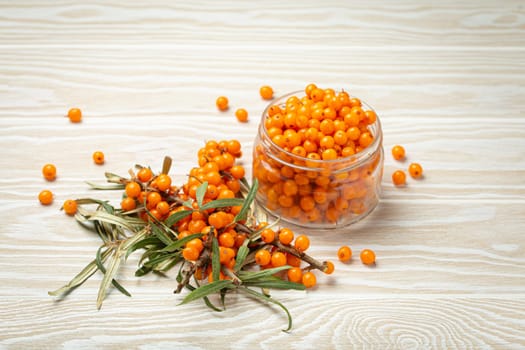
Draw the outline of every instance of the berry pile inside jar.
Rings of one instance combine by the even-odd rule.
[[[272,213],[294,223],[301,225],[344,225],[357,220],[372,210],[377,203],[382,171],[383,156],[380,126],[376,113],[357,98],[344,91],[337,92],[332,89],[322,89],[313,84],[309,84],[302,93],[295,93],[271,105],[266,109],[254,149],[253,174],[260,184],[258,199]]]

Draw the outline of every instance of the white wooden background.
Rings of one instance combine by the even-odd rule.
[[[523,1],[309,1],[293,2],[277,1],[131,1],[0,0],[0,282],[0,348],[123,348],[157,349],[255,348],[328,349],[373,348],[525,348],[525,10]],[[208,139],[240,139],[244,148],[244,162],[250,165],[252,145],[260,114],[266,105],[257,94],[261,84],[273,85],[277,95],[302,88],[312,81],[323,87],[344,88],[374,106],[383,122],[385,151],[398,142],[406,146],[409,161],[419,161],[425,169],[425,178],[402,189],[392,187],[389,175],[400,165],[387,156],[385,164],[384,193],[380,206],[364,222],[336,232],[310,232],[313,256],[335,260],[338,246],[348,244],[357,252],[367,246],[377,251],[377,267],[368,269],[355,258],[351,264],[337,263],[333,276],[318,276],[319,287],[309,291],[273,293],[290,308],[295,324],[290,335],[280,331],[287,322],[280,310],[259,305],[241,296],[232,296],[224,313],[214,313],[198,302],[178,307],[181,296],[172,294],[176,281],[154,277],[135,279],[136,258],[132,256],[119,279],[133,295],[132,299],[112,291],[99,312],[95,305],[100,273],[60,302],[46,294],[65,283],[93,258],[99,239],[58,210],[65,198],[91,196],[105,199],[109,194],[89,191],[84,180],[102,180],[104,170],[124,174],[136,162],[160,169],[163,155],[174,157],[173,176],[179,183],[196,160],[196,150]],[[39,170],[47,161],[58,165],[58,179],[50,184],[43,179]],[[71,124],[63,116],[72,105],[85,111],[82,124]],[[44,187],[55,191],[55,205],[42,207],[36,197]],[[214,108],[215,97],[225,94],[231,99],[231,111],[222,114]],[[251,113],[248,124],[238,124],[232,113],[241,106]],[[102,167],[92,164],[92,151],[104,150],[108,162]]]

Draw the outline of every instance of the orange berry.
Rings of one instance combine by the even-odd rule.
[[[268,265],[271,261],[272,257],[270,252],[268,250],[264,249],[261,249],[257,251],[255,255],[255,261],[257,265],[263,266]]]
[[[294,246],[296,249],[302,252],[306,251],[309,248],[310,242],[309,238],[305,235],[300,235],[295,239]]]
[[[273,267],[278,267],[286,265],[287,260],[285,254],[279,251],[277,251],[273,253],[271,257],[271,263]]]
[[[317,281],[316,282],[316,277],[314,273],[310,271],[305,273],[304,273],[301,280],[303,285],[307,288],[310,288],[315,286]]]
[[[144,167],[138,171],[137,176],[138,180],[142,182],[146,182],[150,181],[153,175],[153,174],[150,168]]]
[[[235,197],[235,193],[232,191],[228,189],[221,190],[218,196],[218,199],[227,198],[233,198]]]
[[[259,88],[261,89],[259,90],[260,94],[261,97],[266,100],[271,100],[273,97],[273,89],[269,86],[266,85]]]
[[[264,229],[261,233],[261,240],[266,243],[270,243],[274,241],[275,240],[275,236],[276,234],[274,230],[267,228],[269,229]]]
[[[235,240],[232,234],[228,232],[223,232],[225,233],[220,234],[218,238],[219,244],[224,247],[230,248],[234,247],[235,243]]]
[[[104,164],[105,159],[104,158],[104,153],[100,151],[95,151],[92,156],[94,163],[100,165]]]
[[[68,117],[71,123],[77,123],[81,122],[82,117],[82,113],[80,109],[76,108],[71,108],[68,112]]]
[[[421,178],[423,174],[423,170],[420,164],[416,163],[411,163],[408,169],[411,176],[412,177],[416,179]]]
[[[243,166],[239,165],[236,165],[230,168],[230,174],[236,179],[240,179],[244,177],[245,175],[245,170]]]
[[[302,269],[298,267],[293,267],[289,269],[288,268],[287,274],[288,280],[291,282],[299,283],[302,281],[303,273]]]
[[[287,228],[282,228],[279,232],[279,240],[282,244],[286,245],[290,244],[293,240],[294,239],[294,235],[293,231]]]
[[[130,197],[125,197],[121,202],[121,209],[124,211],[128,211],[132,210],[136,208],[136,203],[135,199]]]
[[[350,247],[347,246],[343,246],[339,248],[337,255],[339,260],[343,262],[346,262],[350,260],[352,256],[352,251]]]
[[[200,254],[204,248],[204,246],[202,240],[199,238],[194,238],[186,243],[186,247],[191,247],[198,251]],[[180,240],[180,235],[179,238]]]
[[[190,261],[194,261],[198,259],[200,254],[200,253],[196,248],[189,246],[191,247],[185,247],[182,252],[183,258]]]
[[[53,194],[51,191],[47,190],[43,190],[39,193],[38,198],[39,200],[42,205],[50,205],[53,201]]]
[[[240,151],[241,153],[241,145],[239,141],[237,140],[231,140],[227,142],[227,151],[232,154],[238,154]]]
[[[149,209],[152,209],[156,207],[159,202],[161,202],[162,198],[162,196],[157,192],[149,192],[147,195],[146,200],[146,204]]]
[[[55,165],[51,164],[47,164],[43,166],[42,171],[43,176],[46,180],[51,181],[55,180],[56,176],[56,169]]]
[[[158,203],[157,204],[155,208],[159,213],[162,216],[167,215],[170,211],[170,206],[167,201],[166,201],[163,200]]]
[[[229,102],[227,97],[223,96],[219,96],[216,100],[216,105],[219,110],[224,111],[228,109],[228,104]]]
[[[402,186],[406,184],[406,175],[404,171],[400,170],[396,170],[392,175],[392,181],[394,185],[398,186]]]
[[[372,250],[368,249],[363,249],[360,254],[360,258],[363,264],[370,265],[374,264],[375,262],[376,257],[374,252]]]
[[[170,176],[169,176],[165,174],[160,174],[156,179],[156,186],[160,192],[161,191],[164,192],[170,189],[172,181]]]
[[[392,155],[395,160],[401,160],[405,158],[405,150],[403,146],[399,145],[394,145],[391,151]]]
[[[78,206],[76,201],[74,200],[69,200],[71,199],[67,200],[66,200],[63,205],[64,212],[68,215],[74,215],[77,211]]]
[[[325,268],[323,272],[326,274],[332,274],[334,272],[335,268],[334,264],[330,261],[326,261],[325,264]]]
[[[247,122],[248,120],[248,111],[247,113],[246,109],[240,108],[235,111],[235,115],[238,121],[241,122]]]
[[[220,246],[219,249],[219,255],[220,263],[223,264],[228,264],[235,256],[235,251],[231,248]]]
[[[226,220],[223,212],[215,212],[208,217],[208,221],[209,225],[210,225],[217,229],[220,229],[226,226]]]
[[[287,254],[287,260],[286,264],[291,266],[294,267],[300,267],[302,260],[298,257],[294,255],[290,254]]]
[[[140,194],[142,189],[140,185],[136,182],[132,181],[132,182],[127,183],[125,187],[125,192],[127,196],[127,197],[134,198],[135,198],[139,197]]]

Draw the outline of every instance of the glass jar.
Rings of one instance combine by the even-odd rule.
[[[379,118],[366,127],[373,138],[370,144],[353,155],[329,160],[315,159],[295,154],[290,150],[280,146],[271,139],[265,123],[271,107],[277,105],[284,111],[289,97],[301,99],[305,92],[299,91],[281,97],[272,102],[263,113],[253,148],[253,178],[258,180],[259,188],[256,197],[257,204],[272,216],[296,225],[320,229],[342,227],[359,221],[372,211],[377,205],[379,200],[384,157],[382,143],[382,132]],[[362,109],[373,110],[369,106],[362,102]]]

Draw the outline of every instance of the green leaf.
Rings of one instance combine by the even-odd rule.
[[[194,211],[192,210],[181,210],[169,216],[165,221],[166,226],[170,227],[182,219],[183,219],[189,215]]]
[[[54,291],[47,292],[50,296],[58,296],[68,292],[82,284],[98,270],[96,259],[94,259],[79,273],[68,283],[62,287]],[[101,260],[104,261],[110,255],[111,251],[108,250],[101,254]]]
[[[265,277],[259,279],[247,281],[247,282],[243,281],[243,285],[264,288],[280,289],[291,290],[289,289],[298,290],[304,290],[307,288],[302,284],[283,280],[277,277],[273,276]]]
[[[287,332],[292,328],[292,318],[290,313],[286,307],[283,304],[276,300],[272,298],[261,293],[255,291],[249,288],[244,287],[240,287],[239,290],[246,293],[254,298],[273,303],[277,305],[282,309],[283,309],[287,316],[288,320],[288,328],[282,331]]]
[[[123,184],[99,184],[87,181],[85,181],[92,189],[97,190],[121,190],[125,188],[125,185]]]
[[[245,201],[241,198],[221,198],[223,199],[219,199],[211,201],[207,203],[200,207],[201,210],[205,210],[215,208],[219,208],[235,206],[242,205]]]
[[[242,207],[240,211],[236,216],[234,219],[235,222],[241,221],[246,219],[247,217],[248,211],[255,198],[258,188],[258,180],[254,178],[253,183],[253,184],[245,199]]]
[[[91,198],[82,198],[74,200],[76,201],[78,205],[91,204],[98,204],[103,207],[105,211],[112,214],[115,210],[114,207],[109,204],[108,201],[104,201]]]
[[[271,276],[281,271],[286,270],[291,268],[291,266],[285,265],[284,266],[276,267],[254,272],[248,271],[240,271],[239,276],[239,277],[243,282],[255,280],[264,277]]]
[[[102,255],[100,254],[101,250],[104,246],[102,246],[97,250],[96,257],[96,261],[98,269],[104,274],[106,273],[106,269],[103,263],[102,259]],[[131,294],[119,283],[114,279],[112,279],[112,285],[116,288],[123,294],[131,298]],[[108,249],[108,251],[113,251],[112,249]]]
[[[129,223],[126,219],[103,211],[97,210],[89,216],[88,220],[108,223],[114,225],[119,226],[132,232],[137,232],[137,227]]]
[[[152,223],[151,225],[152,233],[162,241],[165,245],[169,245],[173,243],[173,240],[169,237],[166,234],[158,225]]]
[[[221,266],[220,261],[220,251],[218,241],[216,237],[212,237],[212,275],[213,281],[219,281],[220,277],[220,270]]]
[[[208,185],[208,184],[207,180],[200,185],[198,187],[196,190],[196,198],[199,208],[203,206],[203,202],[204,196],[206,193]]]
[[[236,262],[234,268],[234,272],[238,273],[242,267],[250,250],[249,251],[248,245],[250,241],[247,238],[239,248],[236,257]]]
[[[102,279],[97,298],[97,308],[100,309],[105,298],[108,289],[110,284],[116,275],[122,261],[121,256],[121,251],[117,249],[113,255],[108,268],[105,274],[103,279]]]
[[[224,288],[231,288],[235,286],[231,280],[215,280],[214,282],[204,285],[198,288],[191,292],[184,298],[180,304],[185,304],[190,302],[204,297],[221,290]]]
[[[223,310],[217,307],[212,303],[211,302],[207,296],[205,296],[204,298],[203,296],[204,303],[211,309],[217,312],[222,312]],[[191,291],[195,290],[196,288],[189,284],[188,283],[185,287]],[[197,279],[194,279],[198,287],[200,287],[199,283],[198,283]]]
[[[172,243],[161,250],[161,251],[166,252],[172,252],[177,250],[184,246],[185,244],[195,238],[199,238],[203,236],[203,234],[201,233],[197,233],[195,234],[191,234],[187,236]]]
[[[158,248],[160,248],[163,244],[158,237],[149,237],[147,238],[142,239],[144,240],[139,241],[134,244],[128,249],[127,250],[126,255],[126,259],[132,253],[137,250],[140,249],[144,248],[148,246],[154,246]]]

